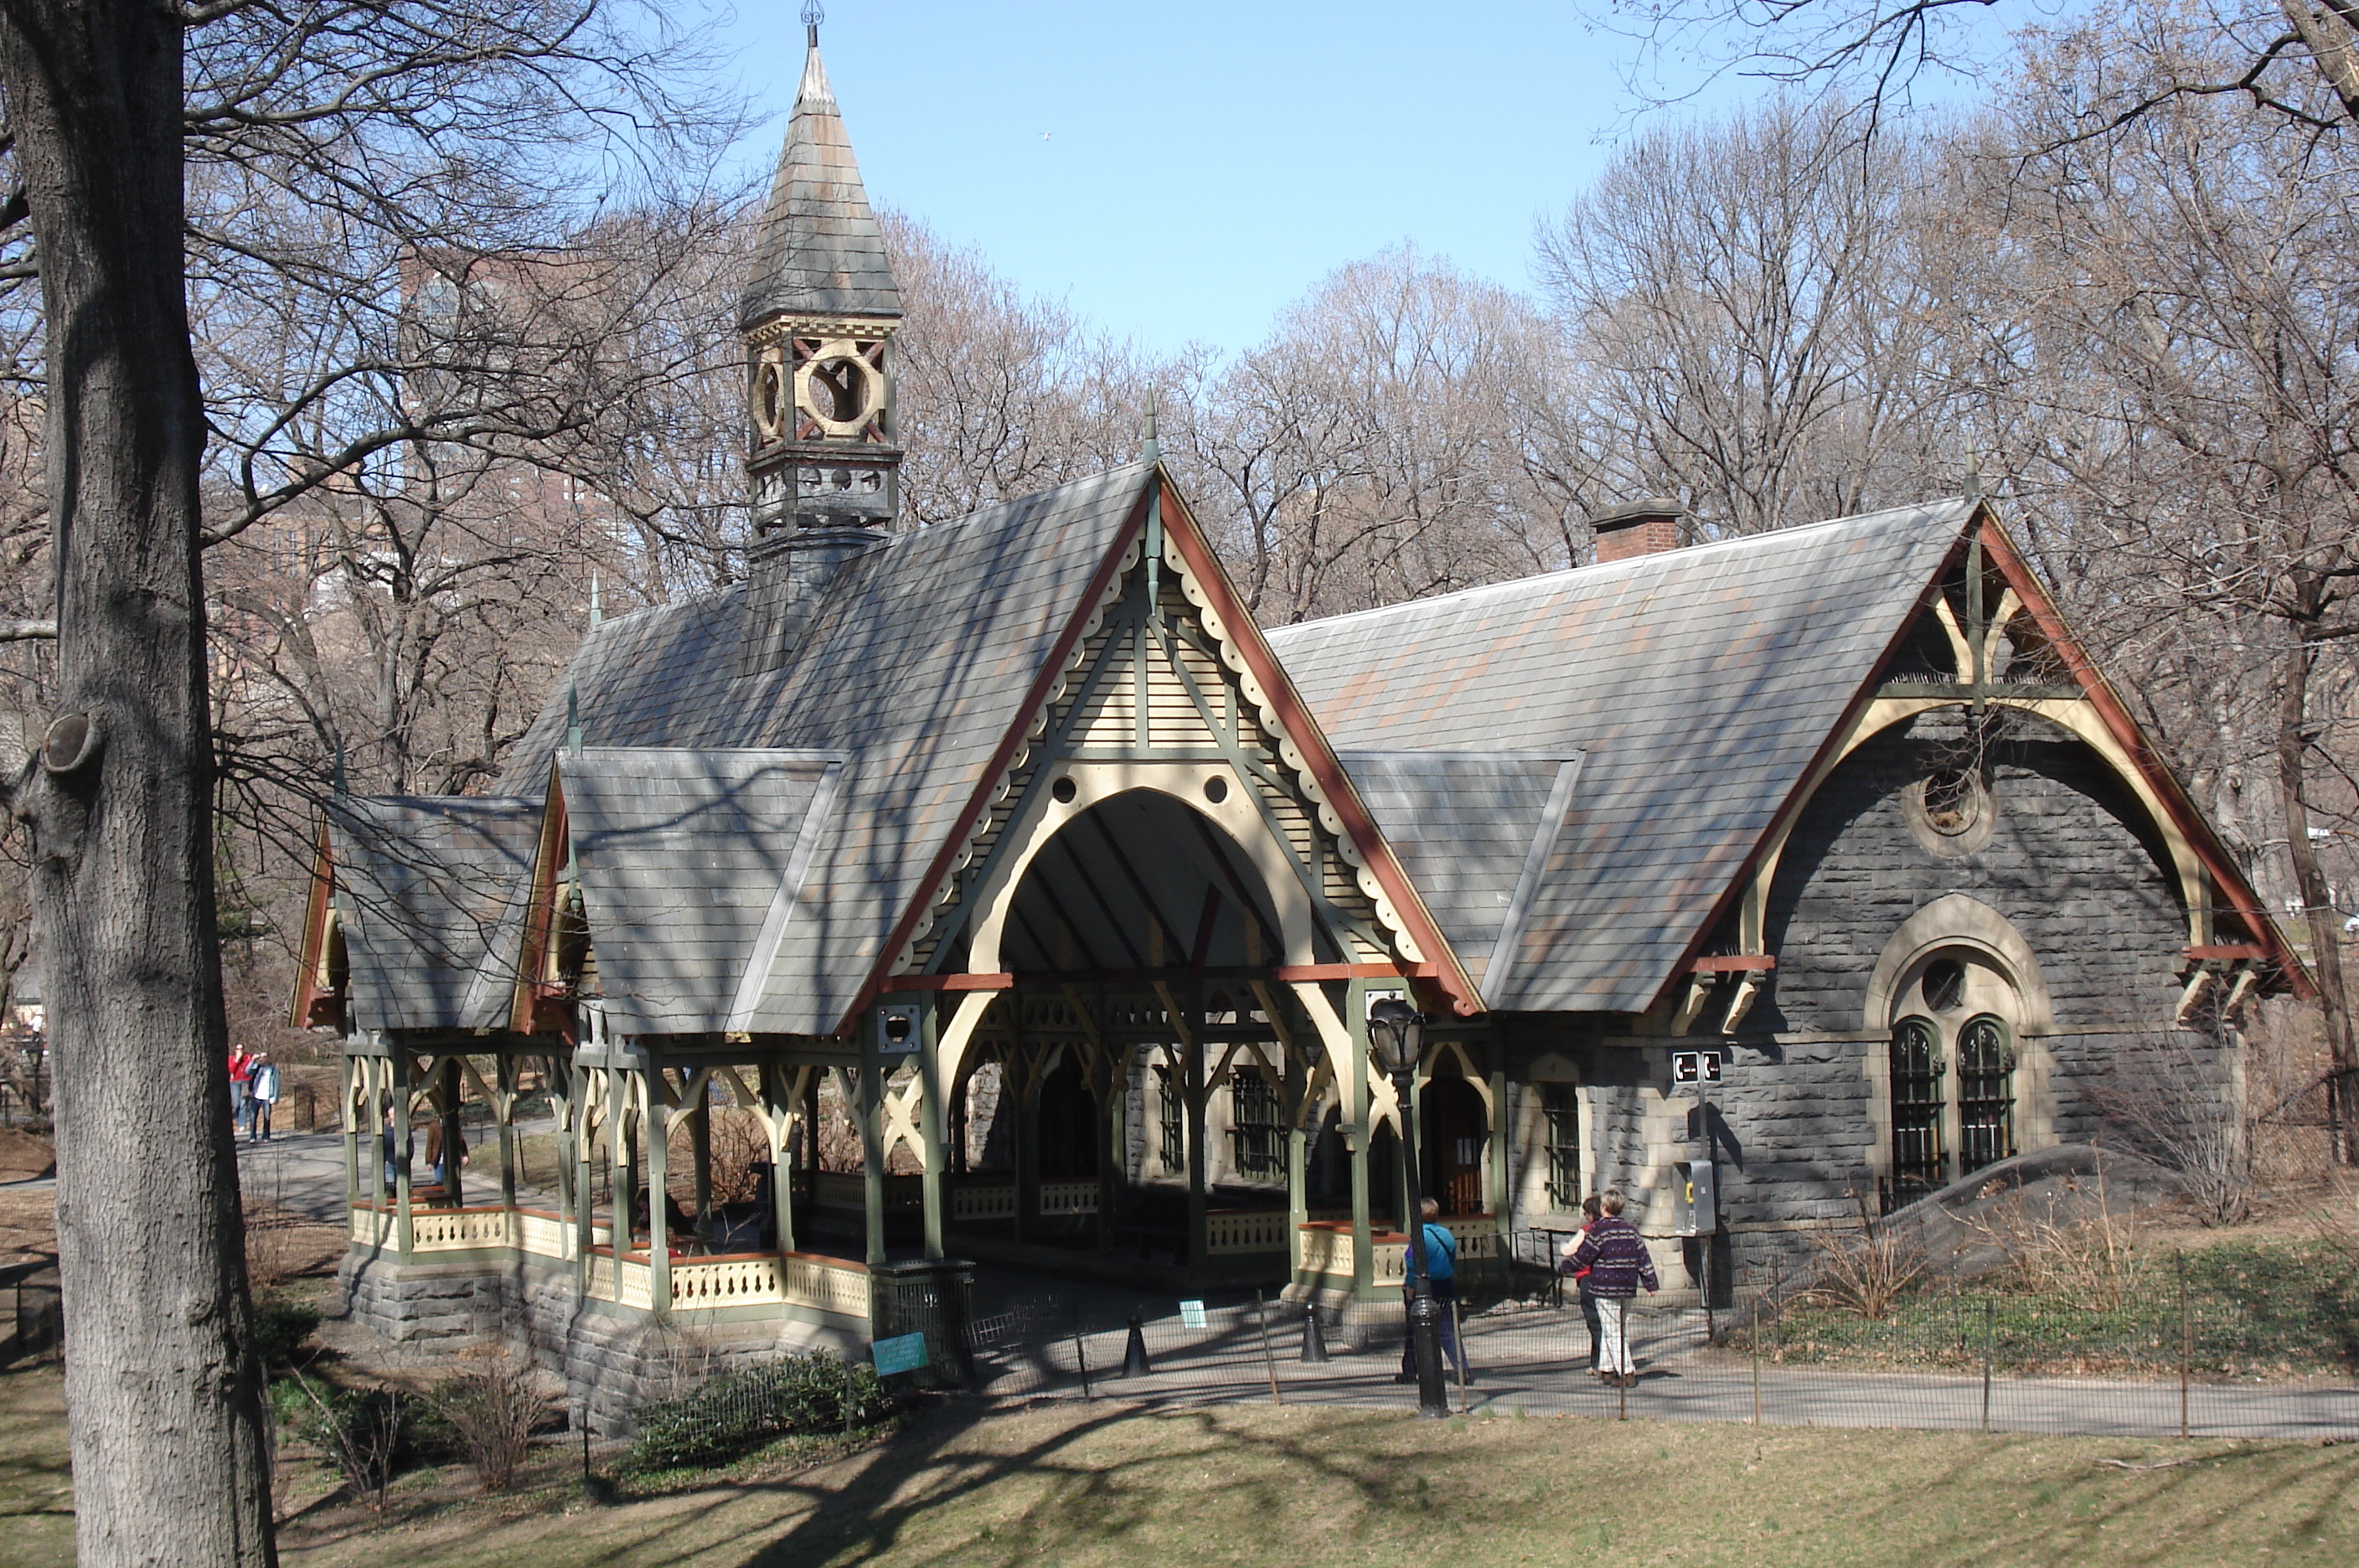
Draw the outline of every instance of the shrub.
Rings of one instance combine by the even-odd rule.
[[[1901,1296],[1922,1276],[1930,1264],[1913,1232],[1878,1227],[1862,1209],[1855,1228],[1846,1232],[1813,1232],[1815,1285],[1808,1294],[1813,1299],[1871,1322],[1884,1318]]]
[[[527,1452],[531,1432],[546,1410],[533,1388],[530,1370],[504,1356],[446,1379],[428,1398],[428,1403],[448,1427],[470,1464],[475,1468],[482,1491],[504,1491],[512,1486]]]
[[[272,1405],[303,1440],[320,1450],[337,1466],[352,1494],[381,1512],[398,1456],[404,1448],[415,1400],[408,1396],[392,1389],[344,1389],[299,1374],[272,1386]]]
[[[712,1376],[679,1397],[643,1404],[633,1411],[637,1432],[624,1466],[636,1472],[708,1465],[733,1459],[778,1437],[799,1433],[844,1431],[880,1421],[893,1410],[895,1399],[865,1362],[850,1362],[821,1351]]]
[[[255,1345],[266,1369],[293,1366],[295,1356],[323,1320],[321,1311],[311,1304],[266,1292],[256,1298],[254,1333]]]

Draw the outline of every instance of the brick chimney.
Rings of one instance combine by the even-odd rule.
[[[1595,538],[1595,563],[1603,564],[1675,550],[1681,545],[1680,521],[1688,516],[1687,509],[1678,501],[1664,497],[1648,497],[1622,506],[1594,517],[1591,521]]]

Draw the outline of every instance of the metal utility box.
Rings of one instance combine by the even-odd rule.
[[[1711,1160],[1675,1162],[1675,1234],[1683,1236],[1710,1236],[1719,1230],[1716,1196],[1715,1165]]]

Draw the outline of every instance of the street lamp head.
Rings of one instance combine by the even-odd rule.
[[[1421,1057],[1425,1017],[1397,996],[1387,996],[1377,1001],[1369,1010],[1370,1031],[1381,1062],[1388,1073],[1397,1075],[1413,1073]]]

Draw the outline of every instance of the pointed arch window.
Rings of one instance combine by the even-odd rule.
[[[2010,1033],[2002,1018],[1987,1014],[1971,1018],[1958,1035],[1958,1083],[1961,1176],[2015,1154],[2013,1076],[2017,1063]]]
[[[1886,1207],[1898,1207],[1945,1185],[1945,1163],[1941,1141],[1943,1067],[1939,1030],[1930,1019],[1911,1016],[1896,1023],[1890,1042],[1890,1101],[1893,1142],[1891,1186]]]

